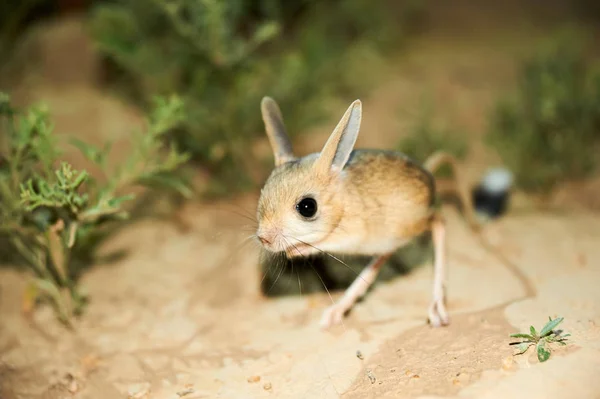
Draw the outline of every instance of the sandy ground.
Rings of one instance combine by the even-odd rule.
[[[524,292],[520,282],[493,256],[485,251],[450,209],[449,215],[449,307],[453,322],[448,328],[432,329],[424,323],[430,292],[432,269],[427,264],[406,277],[378,285],[341,326],[325,333],[316,327],[320,313],[332,300],[325,294],[270,300],[262,298],[257,288],[259,280],[255,247],[249,246],[232,253],[230,249],[242,240],[238,229],[225,229],[222,207],[201,206],[187,210],[193,229],[185,235],[169,224],[143,223],[122,232],[105,251],[128,248],[127,258],[115,264],[97,265],[82,281],[93,300],[72,334],[58,325],[49,309],[41,309],[30,324],[24,320],[16,307],[26,279],[14,271],[2,270],[0,306],[3,321],[0,333],[0,374],[5,398],[67,398],[71,389],[77,398],[175,398],[189,390],[188,398],[261,398],[355,398],[439,396],[492,398],[599,397],[600,384],[594,372],[600,367],[600,293],[596,287],[600,277],[600,219],[597,215],[577,214],[551,217],[540,213],[506,219],[489,227],[484,234],[534,282],[537,297],[519,301]],[[548,317],[565,316],[564,329],[573,334],[573,344],[555,351],[549,362],[540,365],[532,354],[513,358],[508,333],[526,330],[531,322],[540,327]],[[208,231],[221,231],[217,238]]]
[[[406,276],[379,283],[340,326],[324,333],[317,324],[322,311],[333,300],[325,293],[269,299],[259,294],[261,275],[256,244],[243,242],[249,231],[234,209],[253,212],[257,198],[251,194],[232,203],[190,204],[181,211],[189,225],[187,232],[168,222],[144,221],[122,231],[101,250],[106,254],[125,250],[125,256],[114,262],[96,265],[80,280],[93,300],[72,332],[58,324],[49,308],[41,307],[30,322],[21,317],[19,303],[28,276],[9,268],[0,269],[0,399],[227,398],[424,398],[428,397],[495,398],[600,397],[600,291],[596,288],[600,278],[600,214],[587,210],[566,210],[562,213],[514,212],[484,229],[485,239],[524,274],[536,293],[528,298],[522,282],[492,253],[485,250],[451,207],[444,210],[448,220],[449,254],[448,303],[452,325],[437,330],[426,325],[426,310],[430,299],[432,266],[425,261]],[[438,36],[451,36],[452,50],[437,39],[417,43],[399,67],[398,75],[365,101],[364,133],[360,145],[392,146],[403,130],[397,110],[417,108],[419,93],[426,89],[435,91],[444,116],[478,137],[494,92],[511,80],[510,58],[505,55],[524,52],[530,41],[509,41],[509,45],[483,38],[465,43],[459,32],[441,31]],[[93,52],[84,41],[77,43],[80,24],[73,20],[43,31],[47,41],[55,45],[41,54],[53,54],[78,45],[88,66],[69,76],[51,55],[39,62],[43,66],[16,91],[17,101],[48,100],[59,131],[91,138],[120,137],[139,123],[139,114],[88,83],[94,72]],[[572,334],[572,343],[555,351],[548,362],[540,364],[531,352],[514,358],[508,334],[528,330],[530,323],[540,328],[550,315],[566,317],[561,327]],[[477,143],[469,161],[471,179],[495,159]],[[326,132],[316,129],[314,138]],[[279,284],[298,284],[293,279]],[[306,150],[315,144],[307,139]]]

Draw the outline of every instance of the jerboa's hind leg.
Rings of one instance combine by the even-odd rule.
[[[449,324],[449,319],[445,304],[445,283],[447,267],[446,262],[446,240],[445,223],[443,219],[440,215],[435,215],[431,223],[431,229],[434,252],[434,275],[432,299],[428,311],[428,316],[430,324],[435,327]]]

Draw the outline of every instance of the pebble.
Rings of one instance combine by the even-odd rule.
[[[376,382],[376,378],[372,372],[371,370],[367,370],[367,376],[372,384],[374,384]]]

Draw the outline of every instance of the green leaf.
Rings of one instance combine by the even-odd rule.
[[[171,175],[158,174],[154,175],[149,175],[143,176],[138,179],[138,183],[144,186],[151,187],[156,187],[169,189],[173,190],[177,192],[184,197],[189,198],[193,196],[193,192],[186,183],[183,179]]]
[[[149,118],[149,130],[148,135],[151,137],[159,137],[178,125],[185,119],[184,104],[181,98],[176,95],[172,95],[168,97],[157,96],[153,98],[153,103],[154,107]]]
[[[552,334],[542,338],[544,340],[547,342],[551,343],[556,341],[560,339],[557,335],[552,335]]]
[[[92,145],[75,138],[70,140],[72,145],[79,149],[79,150],[85,158],[98,165],[103,165],[107,151],[105,149],[110,148],[106,146],[104,151],[97,148]]]
[[[516,351],[515,355],[519,355],[525,353],[528,349],[529,347],[533,345],[533,343],[529,342],[524,342],[520,344],[519,344],[517,348],[518,348],[517,353]]]
[[[515,338],[521,338],[533,341],[535,340],[534,337],[528,334],[520,333],[516,333],[518,334],[511,334],[510,337]]]
[[[540,362],[544,362],[548,360],[550,356],[550,351],[545,348],[545,341],[540,341],[537,346],[537,355]]]
[[[72,189],[75,190],[79,188],[81,184],[85,182],[87,179],[89,175],[88,174],[85,170],[81,171],[80,171],[78,175],[74,180],[72,184]]]
[[[563,317],[559,317],[559,318],[552,320],[551,318],[549,321],[543,328],[540,332],[540,337],[544,337],[550,334],[564,319]]]
[[[281,29],[278,23],[272,21],[263,24],[256,30],[253,36],[252,40],[255,45],[259,45],[270,40],[275,37],[279,34]]]
[[[531,334],[533,337],[537,337],[537,333],[534,327],[532,326],[530,326],[530,330]]]
[[[112,208],[118,208],[120,207],[122,203],[132,200],[135,198],[135,194],[129,194],[120,197],[112,198],[107,201],[107,205]]]

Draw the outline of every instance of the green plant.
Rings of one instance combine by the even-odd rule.
[[[223,194],[254,186],[265,174],[252,151],[254,139],[265,137],[259,107],[262,96],[269,95],[276,99],[284,112],[288,130],[293,134],[325,118],[328,114],[324,104],[328,99],[361,91],[368,80],[379,75],[370,69],[378,58],[377,45],[390,44],[399,24],[389,5],[359,0],[320,2],[269,0],[254,1],[174,0],[155,0],[144,2],[126,0],[98,5],[91,14],[91,31],[100,50],[106,55],[121,81],[136,101],[144,103],[151,93],[176,92],[183,97],[187,105],[188,117],[172,138],[192,154],[193,158],[206,168],[212,177],[209,193]],[[419,8],[411,1],[411,13]]]
[[[495,148],[516,177],[516,182],[522,189],[532,192],[546,192],[565,180],[584,178],[598,168],[597,155],[600,145],[600,70],[587,59],[580,39],[564,36],[542,47],[540,51],[524,62],[521,68],[518,86],[512,96],[500,100],[494,109],[490,131],[487,137],[489,144]]]
[[[464,135],[458,133],[458,132],[436,126],[433,119],[433,114],[429,106],[424,106],[421,111],[408,136],[402,139],[398,145],[398,149],[407,155],[418,161],[422,162],[435,152],[442,150],[454,155],[458,159],[464,159],[468,153],[468,145]],[[452,175],[450,167],[444,165],[436,174],[441,177],[448,177]]]
[[[183,119],[182,103],[177,97],[156,99],[154,110],[148,118],[146,130],[135,134],[127,161],[112,168],[107,161],[110,143],[100,150],[79,140],[73,142],[84,155],[106,174],[103,183],[83,170],[77,170],[68,163],[60,160],[59,144],[55,136],[47,108],[43,106],[35,106],[23,112],[13,109],[8,95],[0,93],[0,131],[3,135],[0,160],[0,234],[9,245],[8,251],[17,253],[20,259],[36,275],[26,292],[24,307],[29,311],[38,299],[49,299],[63,322],[69,323],[73,315],[80,313],[85,302],[85,298],[74,281],[77,275],[73,254],[93,251],[98,233],[108,225],[129,218],[124,205],[135,197],[128,192],[133,185],[168,187],[184,195],[190,195],[187,184],[174,172],[189,157],[172,147],[166,154],[162,150],[162,137]]]
[[[566,345],[566,341],[570,334],[564,334],[560,331],[554,330],[564,319],[562,316],[553,320],[549,316],[549,320],[539,333],[536,330],[533,326],[530,326],[530,334],[523,333],[511,334],[510,337],[523,339],[523,341],[515,343],[518,349],[515,355],[519,355],[524,353],[532,346],[536,346],[537,356],[540,362],[544,362],[550,358],[550,344],[555,343],[562,345]]]

